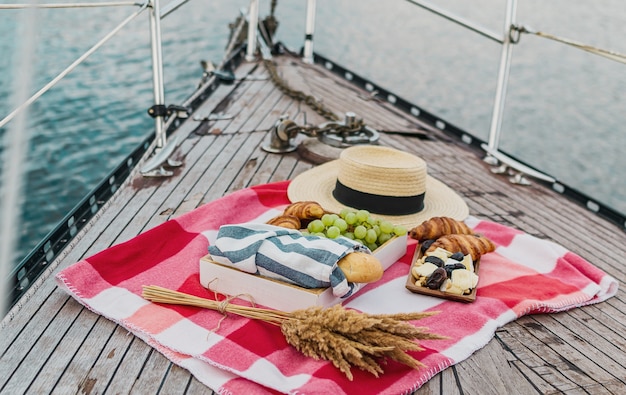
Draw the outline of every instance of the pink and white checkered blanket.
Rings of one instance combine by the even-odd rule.
[[[525,314],[556,312],[603,301],[617,293],[617,281],[575,254],[556,244],[495,223],[469,218],[467,224],[494,241],[498,246],[495,252],[484,256],[481,261],[476,301],[470,305],[416,294],[404,289],[416,243],[410,240],[406,255],[388,269],[380,281],[366,286],[344,303],[348,307],[371,313],[391,313],[413,311],[438,310],[440,314],[418,321],[416,325],[428,327],[432,332],[448,336],[449,340],[423,341],[426,350],[411,354],[428,366],[416,371],[393,361],[383,365],[385,373],[378,378],[354,368],[354,380],[350,381],[330,363],[305,357],[286,343],[278,327],[261,322],[231,315],[214,331],[223,315],[218,312],[191,307],[155,304],[141,298],[142,285],[156,285],[212,299],[215,295],[199,284],[199,259],[207,254],[207,248],[222,224],[264,221],[277,214],[289,202],[286,193],[288,182],[279,182],[241,190],[160,225],[124,243],[116,245],[67,268],[57,275],[58,284],[89,309],[123,326],[158,350],[173,362],[189,370],[197,379],[218,392],[235,394],[306,393],[342,394],[365,393],[398,394],[415,390],[440,371],[465,359],[489,342],[497,328]]]

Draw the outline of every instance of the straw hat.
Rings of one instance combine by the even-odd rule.
[[[339,212],[346,207],[369,210],[374,217],[388,220],[397,225],[403,225],[409,229],[434,216],[447,216],[463,221],[469,214],[468,207],[461,197],[443,183],[427,175],[427,166],[425,161],[414,155],[388,147],[369,145],[358,145],[343,150],[339,158],[313,168],[297,176],[288,186],[288,196],[291,201],[316,201],[328,211]]]

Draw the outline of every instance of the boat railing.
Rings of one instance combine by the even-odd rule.
[[[125,26],[145,11],[149,11],[152,63],[154,104],[148,111],[155,121],[155,133],[141,144],[141,149],[135,152],[117,169],[120,173],[105,180],[95,189],[103,194],[90,194],[62,222],[63,226],[56,228],[27,258],[10,277],[8,273],[0,273],[2,279],[11,278],[13,282],[12,303],[16,301],[37,277],[34,273],[51,262],[66,244],[69,236],[75,235],[86,220],[81,211],[93,214],[102,204],[103,199],[113,194],[123,174],[129,173],[143,153],[153,151],[155,155],[139,170],[145,174],[162,171],[161,165],[167,161],[171,165],[169,156],[178,142],[167,142],[167,131],[178,124],[189,112],[192,102],[199,100],[203,90],[212,90],[215,77],[207,81],[181,106],[166,106],[164,95],[160,20],[190,0],[172,0],[162,9],[159,0],[145,0],[141,2],[118,1],[87,3],[39,4],[0,4],[0,9],[90,7],[136,7],[137,9],[63,71],[7,116],[0,121],[0,129],[22,114],[26,108],[73,70]],[[562,193],[566,188],[562,186],[552,177],[523,164],[499,150],[499,143],[513,47],[519,43],[521,34],[533,34],[567,44],[613,60],[626,62],[626,56],[535,31],[527,27],[518,25],[516,20],[517,0],[507,0],[503,29],[502,33],[497,33],[424,1],[416,0],[407,0],[408,2],[446,19],[501,45],[497,84],[493,106],[488,142],[480,144],[486,154],[485,160],[492,163],[500,162],[520,171],[552,184],[553,189]],[[8,175],[12,188],[5,188],[0,215],[3,219],[0,234],[0,269],[8,271],[12,264],[17,219],[20,211],[16,209],[22,182],[12,175],[20,174],[25,152],[15,149],[21,156],[12,156],[10,160],[5,160],[5,183]],[[247,15],[248,29],[245,59],[255,60],[258,40],[259,0],[251,0]],[[316,12],[316,0],[307,0],[305,30],[302,57],[305,62],[314,62],[315,55],[313,50]],[[588,199],[586,206],[591,210],[610,217],[625,226],[623,215],[617,215],[613,211]],[[25,137],[28,133],[16,130],[6,135]],[[11,151],[11,145],[18,147],[25,142],[16,140],[5,147]],[[411,105],[409,113],[427,114]],[[435,121],[434,125],[443,124],[443,121]],[[365,88],[373,86],[367,81]],[[0,287],[0,294],[7,295]],[[19,122],[13,122],[17,125],[24,125]],[[244,55],[243,50],[237,53]],[[175,116],[168,116],[175,112]]]
[[[440,8],[426,2],[418,0],[406,0],[406,1],[445,18],[494,41],[502,45],[496,90],[488,139],[488,143],[481,146],[488,155],[484,158],[488,163],[495,164],[502,163],[525,174],[555,184],[556,178],[537,171],[499,151],[499,146],[506,93],[508,85],[513,46],[519,43],[522,34],[533,34],[575,47],[606,58],[624,63],[626,63],[626,56],[621,54],[577,42],[546,33],[535,31],[528,27],[518,24],[516,19],[517,11],[517,0],[507,0],[506,9],[504,19],[503,33],[499,35]],[[522,178],[517,178],[521,184],[526,181]]]
[[[374,95],[377,91],[380,97],[386,97],[388,102],[431,124],[435,127],[458,135],[463,141],[478,145],[485,153],[484,161],[494,166],[494,173],[499,172],[514,173],[509,181],[520,184],[529,184],[528,176],[548,184],[555,191],[580,203],[593,212],[617,224],[621,229],[626,229],[626,215],[591,198],[584,193],[563,184],[554,177],[544,173],[500,150],[500,143],[503,115],[509,82],[509,74],[514,46],[519,44],[523,34],[533,35],[576,48],[610,60],[626,64],[626,55],[536,30],[518,23],[517,18],[518,0],[507,0],[502,33],[498,33],[423,0],[404,0],[407,2],[441,17],[483,37],[501,45],[498,73],[488,137],[485,143],[477,137],[455,127],[411,103],[399,98],[390,92],[383,94],[386,90],[349,71],[339,71],[343,68],[324,59],[321,63],[353,83],[359,84]],[[306,29],[301,58],[306,62],[319,61],[313,59],[313,35],[315,27],[316,0],[307,0],[306,14]],[[248,54],[255,50],[256,41],[248,40]],[[252,25],[248,29],[256,32],[256,27]],[[258,0],[251,0],[251,3],[258,3]]]
[[[0,121],[0,129],[13,121],[11,130],[6,130],[5,137],[7,142],[4,146],[6,158],[3,162],[1,199],[0,207],[0,294],[4,303],[4,295],[9,295],[8,305],[14,304],[33,283],[84,225],[90,216],[94,215],[113,194],[145,152],[154,151],[154,155],[141,171],[146,173],[163,171],[159,167],[167,161],[177,142],[167,145],[167,129],[173,125],[177,126],[186,116],[203,92],[214,89],[215,78],[206,79],[195,93],[181,106],[165,106],[160,21],[190,0],[171,0],[164,9],[160,7],[161,0],[145,0],[141,2],[124,1],[40,4],[36,2],[13,4],[0,4],[0,10],[13,10],[24,9],[33,12],[37,9],[52,8],[135,7],[134,11],[62,71],[31,96],[27,98],[29,73],[21,73],[24,80],[19,89],[23,93],[15,95],[19,105]],[[155,121],[155,132],[128,156],[126,161],[119,166],[76,206],[14,270],[14,252],[17,241],[18,228],[23,177],[22,167],[25,162],[28,135],[24,120],[27,109],[43,95],[55,86],[89,57],[144,11],[149,11],[154,104],[148,111]],[[34,19],[32,14],[26,24],[34,28],[30,22]],[[235,60],[224,57],[222,64]],[[26,40],[34,36],[32,31],[27,34]],[[31,48],[23,48],[22,53],[27,53]],[[25,61],[19,63],[28,64],[32,62]]]
[[[497,82],[487,144],[480,145],[486,153],[485,161],[492,164],[502,163],[507,166],[520,172],[521,177],[516,178],[518,183],[527,183],[523,175],[528,175],[552,184],[556,183],[556,178],[538,171],[520,162],[499,150],[499,146],[506,95],[508,85],[513,46],[519,43],[522,34],[532,34],[566,44],[615,61],[626,63],[626,55],[585,44],[546,33],[535,31],[527,26],[519,25],[516,20],[517,8],[517,0],[507,0],[502,33],[496,33],[482,26],[442,8],[421,0],[405,0],[408,2],[441,17],[481,36],[501,45],[501,51]],[[313,62],[313,34],[315,27],[316,0],[307,0],[306,17],[306,30],[303,51],[303,60],[307,62]],[[256,40],[249,40],[253,37],[249,35],[248,46],[248,55],[254,51]],[[256,27],[251,22],[250,31],[252,35],[256,31]],[[590,208],[597,206],[593,203],[589,203]],[[252,4],[258,3],[258,0],[251,0]],[[250,10],[258,10],[258,6],[256,6]],[[556,186],[557,191],[562,187]],[[251,21],[257,21],[251,17]]]
[[[131,6],[139,8],[126,18],[106,35],[28,99],[0,121],[0,128],[4,126],[59,82],[119,32],[125,26],[145,11],[150,9],[150,31],[153,67],[153,83],[154,105],[149,112],[155,119],[155,126],[157,137],[156,141],[157,147],[163,147],[166,143],[166,137],[164,131],[164,118],[168,111],[164,106],[163,70],[160,20],[190,0],[177,0],[170,3],[166,9],[160,10],[160,0],[147,0],[142,3],[130,1],[86,3],[40,4],[0,4],[0,9],[53,8],[74,8]]]

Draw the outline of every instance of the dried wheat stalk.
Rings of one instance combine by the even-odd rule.
[[[156,303],[179,304],[206,308],[226,313],[232,313],[249,318],[262,320],[280,326],[287,342],[305,355],[317,359],[329,360],[352,381],[351,367],[355,366],[377,377],[384,372],[377,360],[389,358],[416,369],[425,365],[405,352],[423,350],[415,340],[436,339],[446,339],[440,335],[429,333],[427,328],[414,326],[408,322],[434,315],[438,312],[405,313],[399,314],[366,314],[337,305],[329,308],[313,307],[288,313],[280,311],[231,304],[228,299],[222,302],[202,298],[155,286],[143,286],[143,297]]]

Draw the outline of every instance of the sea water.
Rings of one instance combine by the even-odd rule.
[[[146,114],[153,101],[148,13],[143,13],[28,110],[30,141],[28,160],[23,164],[26,174],[16,263],[20,260],[90,191],[153,130],[153,120]],[[626,66],[543,38],[525,35],[514,48],[500,143],[502,149],[620,212],[626,213],[626,185],[622,177],[626,162],[622,149],[626,144],[624,101],[626,93]],[[484,140],[488,138],[500,56],[500,45],[404,1],[349,0],[318,2],[314,50]],[[200,60],[221,61],[228,38],[228,25],[249,1],[191,1],[162,21],[164,74],[166,104],[180,104],[196,87],[202,75]],[[40,10],[37,14],[37,45],[34,64],[33,93],[49,81],[135,10],[135,7]],[[626,4],[620,0],[575,1],[557,0],[549,2],[530,0],[519,2],[517,21],[532,28],[626,54]],[[11,100],[12,82],[21,70],[14,65],[20,46],[18,10],[0,10],[0,120],[19,104]],[[501,35],[506,2],[495,0],[435,0],[428,1]],[[280,1],[275,13],[279,22],[278,39],[297,51],[303,44],[306,1]],[[261,17],[268,15],[270,1],[261,1]]]

